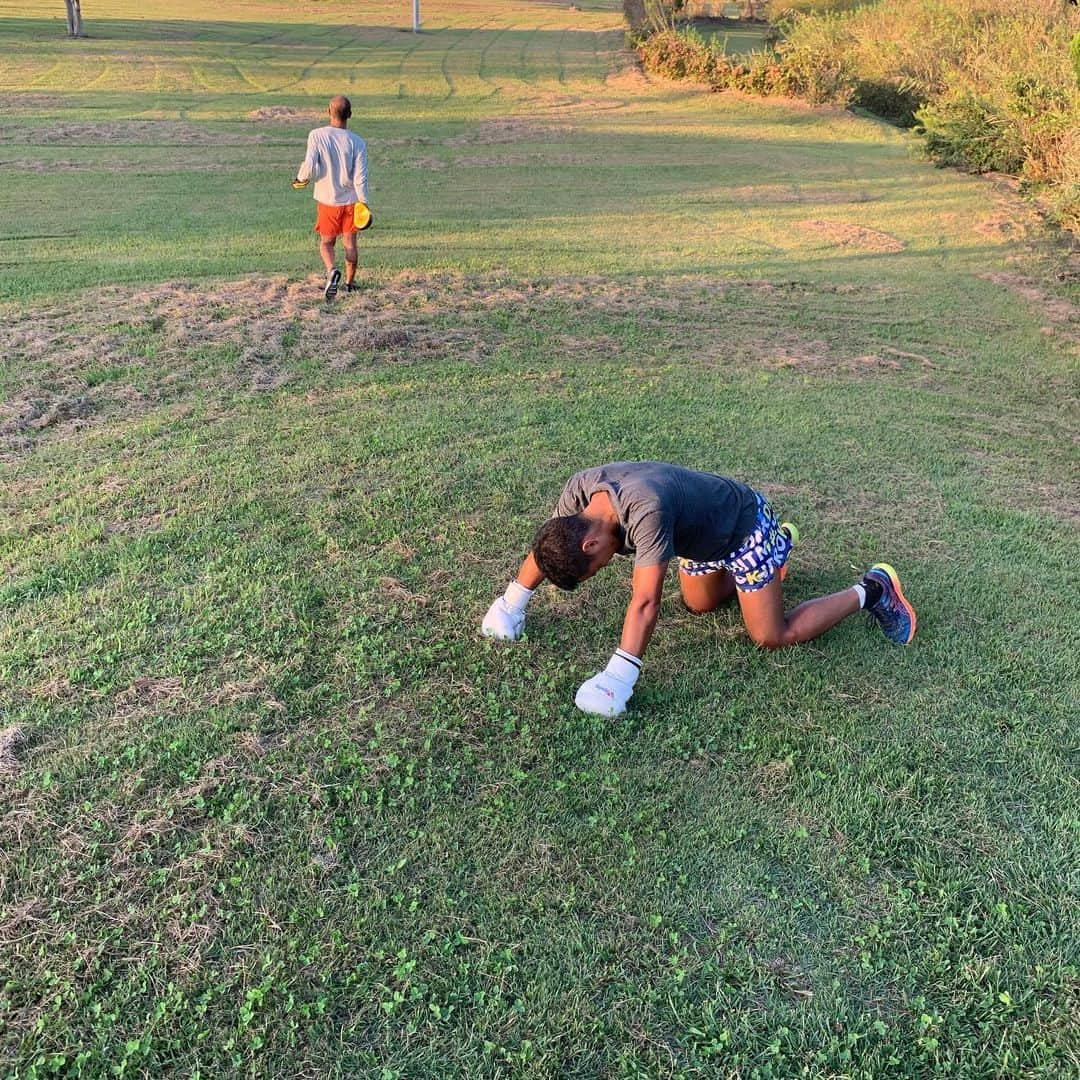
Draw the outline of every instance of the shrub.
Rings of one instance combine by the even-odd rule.
[[[912,126],[915,122],[916,113],[923,99],[920,89],[915,81],[907,77],[895,77],[882,80],[859,78],[856,84],[852,102],[901,126]]]
[[[1047,188],[1046,203],[1053,216],[1065,227],[1080,235],[1080,124],[1075,124],[1063,135],[1059,143],[1054,183]]]
[[[719,45],[704,39],[692,29],[659,33],[650,37],[639,46],[639,54],[648,70],[668,78],[687,79],[707,84],[714,91],[736,89],[762,95],[789,92],[786,70],[773,52],[763,51],[736,57],[728,57]]]
[[[943,68],[942,79],[947,89],[927,101],[916,116],[930,154],[939,161],[982,171],[992,169],[1013,173],[1044,194],[1049,207],[1062,223],[1075,227],[1080,211],[1080,163],[1077,159],[1080,124],[1080,90],[1063,60],[1069,47],[1070,30],[1056,14],[1035,1],[1018,13],[985,20],[972,30],[962,53]]]
[[[827,14],[813,19],[799,19],[793,24],[799,32],[778,43],[777,51],[786,73],[786,84],[790,91],[816,104],[831,103],[846,105],[852,101],[858,83],[853,58],[853,42],[845,18],[840,15]]]
[[[743,58],[741,72],[737,79],[732,71],[730,82],[733,87],[747,92],[762,95],[769,95],[790,92],[784,67],[779,61],[776,55],[770,52],[754,52]]]
[[[965,89],[944,96],[936,102],[919,109],[917,117],[930,154],[943,164],[962,166],[981,172],[989,171],[1016,172],[1023,166],[1025,149],[1018,139],[1016,128],[1008,123],[1008,117],[997,109],[992,102]]]
[[[691,31],[673,31],[669,30],[650,36],[638,49],[644,65],[651,71],[668,78],[689,80],[713,84],[718,54],[715,49]]]

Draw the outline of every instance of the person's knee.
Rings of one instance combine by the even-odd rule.
[[[786,626],[782,628],[771,628],[767,630],[750,630],[750,636],[759,647],[768,651],[773,651],[790,646],[793,642],[789,631]]]

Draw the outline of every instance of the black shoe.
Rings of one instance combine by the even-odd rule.
[[[334,268],[328,276],[324,291],[324,298],[327,303],[331,302],[335,299],[341,280],[341,272],[338,268]]]
[[[349,282],[345,284],[344,289],[346,293],[353,293],[362,291],[359,283],[354,281],[355,282]]]

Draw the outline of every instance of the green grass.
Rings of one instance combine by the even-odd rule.
[[[1075,324],[1049,241],[1004,191],[915,161],[898,131],[843,114],[692,92],[626,75],[618,3],[424,2],[426,33],[407,34],[408,4],[315,4],[210,6],[87,4],[89,42],[65,43],[52,5],[0,3],[0,159],[6,161],[0,326],[0,1074],[30,1076],[698,1077],[1065,1076],[1078,1070],[1077,711]],[[787,582],[793,601],[845,586],[878,557],[897,565],[921,619],[914,646],[896,651],[856,619],[797,651],[758,653],[732,611],[695,619],[670,594],[628,717],[607,723],[576,712],[572,695],[617,643],[629,573],[620,565],[569,596],[544,588],[530,606],[527,640],[511,648],[480,640],[477,626],[572,470],[619,457],[665,457],[759,484],[804,535]],[[247,119],[269,106],[317,113],[339,88],[358,101],[356,128],[370,140],[376,228],[362,239],[363,291],[324,311],[318,293],[310,200],[289,190],[308,122]]]
[[[771,47],[770,27],[742,23],[736,20],[722,20],[709,18],[691,22],[691,26],[704,40],[713,42],[729,55],[764,51]]]

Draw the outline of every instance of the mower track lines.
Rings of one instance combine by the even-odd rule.
[[[57,60],[46,70],[27,84],[31,90],[37,88],[58,69],[64,66],[63,61]]]
[[[568,27],[564,27],[561,33],[556,49],[556,60],[558,71],[557,79],[560,85],[566,85],[567,81],[566,76],[566,66],[563,47],[566,39],[566,35],[571,31]]]
[[[448,91],[443,100],[448,100],[456,95],[456,89],[449,71],[450,53],[455,50],[468,39],[475,34],[484,32],[489,23],[485,23],[480,26],[469,29],[444,50],[440,66],[442,75],[447,84]]]
[[[528,76],[527,56],[529,51],[535,47],[537,36],[542,32],[548,32],[548,28],[551,24],[535,26],[523,42],[519,55],[519,64],[521,71],[520,81],[527,85],[531,85],[536,81]]]
[[[499,84],[485,74],[484,70],[488,53],[500,38],[513,29],[514,24],[508,24],[492,34],[490,39],[480,52],[478,67],[478,77],[480,81],[490,86],[497,92],[499,88]]]

